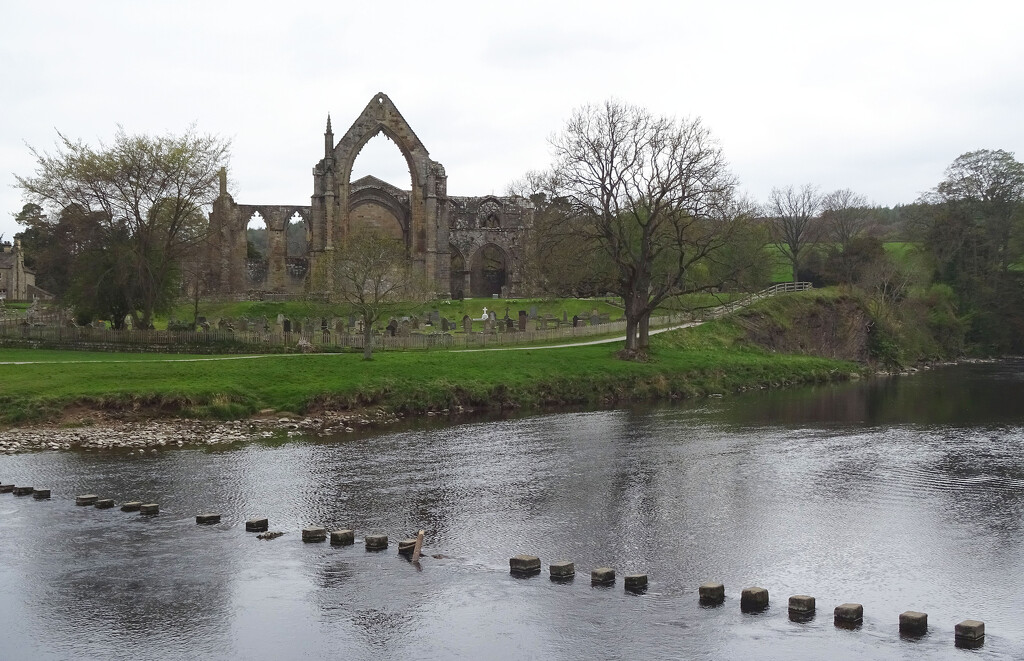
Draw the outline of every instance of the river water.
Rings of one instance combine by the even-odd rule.
[[[290,438],[217,449],[177,449],[151,453],[51,452],[0,457],[0,482],[51,488],[51,501],[0,494],[0,659],[285,659],[305,657],[376,659],[892,659],[1024,658],[1024,361],[942,368],[915,375],[811,389],[753,393],[678,406],[572,413],[406,429],[373,437],[321,440]],[[313,524],[388,534],[393,546],[385,552],[301,542],[299,530]],[[161,503],[156,517],[74,506],[75,494]],[[988,634],[983,648],[970,651],[954,648],[953,624],[968,618],[984,620]],[[816,596],[819,614],[810,623],[789,622],[785,603],[792,593]],[[899,637],[898,615],[907,609],[927,612],[931,631],[918,640]],[[844,601],[864,604],[864,623],[854,631],[834,627],[831,610]],[[763,613],[741,614],[738,593],[748,585],[768,588],[772,605]],[[521,552],[541,556],[545,572],[529,579],[509,576],[508,558]],[[425,555],[418,568],[396,554],[396,541],[426,529]],[[699,606],[696,587],[707,580],[725,583],[728,600],[717,609]],[[285,536],[262,542],[244,531],[244,519],[260,515]],[[576,581],[555,584],[547,578],[548,562],[575,561]],[[598,566],[616,567],[620,578],[613,587],[591,587],[588,572]],[[645,595],[624,592],[622,575],[647,572],[651,583]],[[196,526],[193,516],[206,510],[223,514],[220,525]]]

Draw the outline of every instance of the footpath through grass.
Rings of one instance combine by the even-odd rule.
[[[254,359],[187,362],[153,362],[168,357],[152,354],[102,354],[0,349],[0,361],[32,361],[99,360],[127,362],[86,362],[67,364],[0,365],[0,425],[57,419],[68,406],[137,411],[142,415],[178,415],[225,418],[242,417],[268,408],[278,412],[307,413],[326,408],[346,409],[377,405],[410,414],[453,407],[538,409],[562,405],[610,405],[621,402],[692,397],[756,387],[831,380],[860,369],[854,364],[812,357],[779,355],[743,345],[734,326],[715,322],[698,328],[675,331],[652,337],[652,358],[646,364],[616,360],[617,344],[552,349],[469,353],[439,352],[380,352],[369,363],[356,354],[271,355]]]

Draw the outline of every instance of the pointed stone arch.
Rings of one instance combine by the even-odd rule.
[[[442,165],[430,159],[429,153],[414,131],[386,94],[378,93],[373,97],[343,136],[335,144],[329,120],[325,140],[325,157],[314,170],[313,223],[314,250],[325,252],[343,244],[350,231],[354,196],[351,174],[356,157],[369,140],[382,133],[394,142],[408,164],[411,181],[408,204],[407,239],[410,256],[417,267],[440,293],[448,287],[448,225],[444,202],[447,196],[445,171]]]

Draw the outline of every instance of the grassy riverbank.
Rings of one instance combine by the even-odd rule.
[[[379,406],[410,414],[461,407],[476,409],[522,408],[535,409],[565,405],[612,405],[619,402],[686,398],[740,390],[843,378],[860,368],[853,363],[806,356],[776,354],[744,343],[734,323],[714,322],[698,328],[675,331],[653,337],[651,361],[643,363],[616,360],[617,344],[551,349],[457,353],[452,351],[379,353],[368,363],[355,354],[276,355],[239,359],[184,361],[185,356],[147,356],[0,349],[0,361],[45,361],[40,364],[0,365],[0,425],[61,420],[68,410],[85,409],[150,416],[177,415],[224,418],[242,417],[266,410],[301,414],[324,410]]]

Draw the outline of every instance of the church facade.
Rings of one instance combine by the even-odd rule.
[[[324,155],[313,167],[313,190],[309,205],[252,205],[236,203],[226,189],[226,176],[222,173],[219,194],[210,216],[211,234],[209,284],[214,292],[235,294],[247,292],[319,293],[324,287],[317,278],[352,232],[360,228],[372,228],[404,242],[410,260],[439,296],[464,297],[517,296],[525,292],[523,260],[527,233],[532,225],[533,209],[528,199],[501,196],[467,197],[449,196],[447,176],[441,163],[432,159],[424,145],[389,98],[381,92],[373,97],[345,134],[336,141],[329,116],[324,137]],[[370,139],[382,133],[395,143],[406,160],[411,178],[411,188],[406,191],[371,176],[351,181],[352,168],[358,154]],[[266,223],[268,244],[261,264],[249,254],[246,228],[257,214]],[[305,254],[288,255],[288,223],[301,219],[305,228]]]

